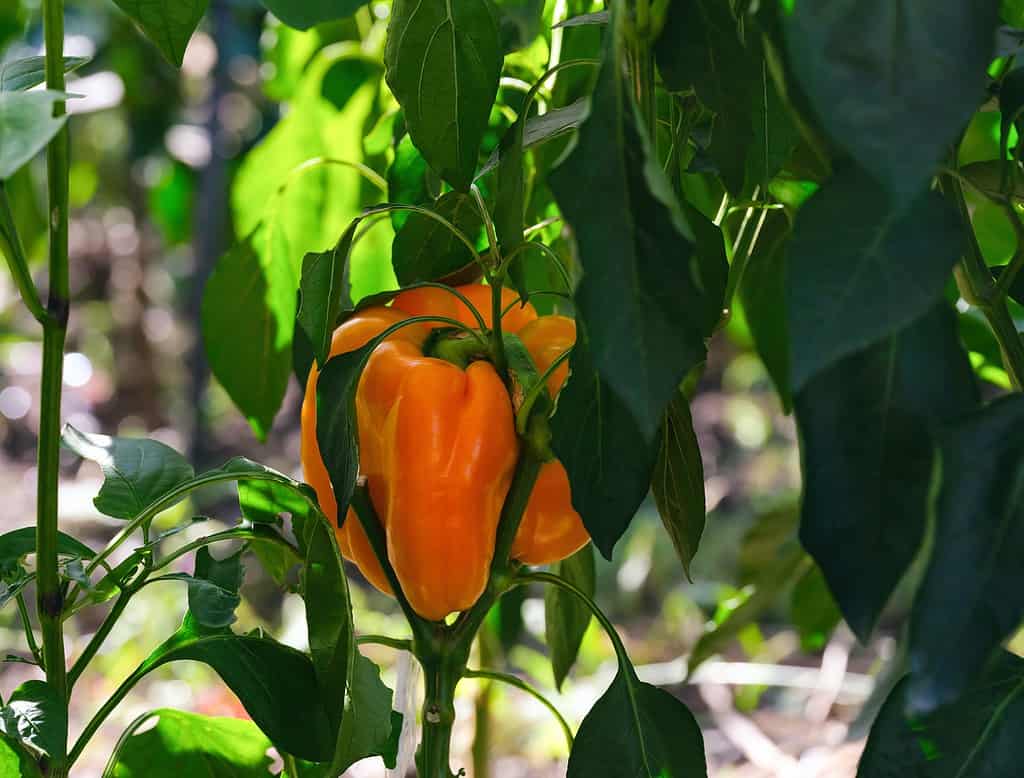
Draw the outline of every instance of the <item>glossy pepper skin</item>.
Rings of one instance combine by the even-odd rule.
[[[356,391],[356,406],[360,444],[360,469],[387,537],[388,556],[408,601],[421,616],[435,621],[473,605],[486,585],[498,521],[518,455],[512,405],[504,384],[488,362],[472,362],[465,370],[422,353],[423,344],[434,324],[406,326],[391,335],[371,354]],[[523,562],[574,551],[588,539],[569,501],[568,483],[560,463],[544,465],[515,541]],[[374,307],[352,316],[334,332],[331,355],[357,349],[391,325],[412,316],[437,315],[456,319],[471,327],[479,326],[471,311],[451,293],[441,289],[423,288],[400,293],[390,308]],[[329,519],[336,521],[337,508],[316,439],[315,389],[318,372],[312,366],[302,410],[302,460],[307,480],[314,488]],[[575,333],[570,319],[559,325],[559,350],[547,344],[547,339],[557,340],[550,324],[541,325],[532,306],[515,306],[502,318],[505,331],[522,333],[534,326],[532,337],[541,370],[571,344]],[[386,593],[390,589],[358,518],[350,511],[338,535],[342,554],[354,561],[373,584]],[[457,288],[474,304],[490,327],[490,287],[469,285]],[[514,294],[505,290],[506,305],[514,300]],[[565,519],[567,510],[575,520],[575,525]]]

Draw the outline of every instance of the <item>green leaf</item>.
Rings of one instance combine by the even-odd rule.
[[[1024,305],[1024,281],[1024,275],[1018,272],[1007,289],[1007,296],[1019,304]],[[994,277],[998,279],[1001,274],[1006,269],[1006,265],[991,267]]]
[[[931,429],[973,407],[977,404],[977,391],[967,356],[958,340],[955,315],[944,302],[934,306],[928,314],[891,337],[838,362],[811,380],[796,396],[796,417],[801,440],[804,490],[800,537],[804,546],[820,566],[848,623],[861,640],[866,642],[881,611],[921,545],[924,536],[936,457]],[[941,614],[945,630],[949,613]]]
[[[396,232],[392,246],[392,262],[398,283],[403,287],[419,281],[435,281],[453,273],[475,262],[477,258],[469,252],[468,247],[440,222],[422,214],[413,212]],[[483,228],[483,223],[472,197],[459,192],[448,192],[430,206],[433,211],[447,220],[466,235],[471,241],[475,241]]]
[[[888,696],[873,725],[857,770],[857,778],[889,778],[893,776],[926,776],[932,778],[1000,778],[1016,774],[1020,765],[1020,734],[1024,727],[1024,660],[1001,650],[986,671],[956,703],[939,709],[930,715],[907,718],[905,714],[914,679],[913,675],[903,679]]]
[[[244,577],[244,569],[241,558],[244,547],[222,560],[213,559],[208,546],[203,546],[196,552],[194,576],[188,581],[188,603],[189,611],[203,628],[216,629],[227,627],[236,621],[235,611],[241,601],[239,590]]]
[[[562,28],[569,28],[578,26],[595,25],[605,25],[609,23],[611,14],[607,11],[596,12],[580,14],[570,17],[553,26],[553,29]]]
[[[335,533],[324,518],[317,517],[305,525],[307,557],[303,575],[303,586],[310,650],[322,697],[327,703],[332,728],[337,734],[328,774],[339,775],[356,761],[370,756],[383,755],[388,766],[394,766],[397,744],[391,737],[401,729],[401,715],[391,713],[392,693],[381,681],[379,668],[359,653],[355,641],[349,592]]]
[[[985,98],[986,70],[993,55],[997,20],[995,3],[958,0],[944,4],[940,13],[930,0],[869,0],[853,4],[836,0],[820,2],[799,1],[783,21],[792,66],[826,130],[892,195],[894,205],[901,209],[924,190],[938,161]]]
[[[253,720],[274,744],[288,753],[317,761],[327,760],[333,750],[333,737],[311,660],[304,654],[269,638],[256,635],[237,635],[226,629],[213,631],[201,627],[191,614],[187,614],[183,623],[176,633],[154,650],[129,678],[134,683],[154,669],[173,661],[190,660],[203,662],[215,670],[224,682],[237,696]]]
[[[649,778],[665,778],[669,776],[684,778],[707,778],[703,737],[692,714],[682,702],[664,690],[637,680],[632,669],[621,667],[615,679],[584,719],[577,734],[569,759],[567,778],[621,778],[625,776]]]
[[[789,220],[783,210],[772,210],[767,215],[756,244],[748,260],[738,291],[747,323],[756,348],[774,384],[783,408],[788,413],[791,409],[789,336],[787,327],[785,304],[785,281],[786,253],[790,231]]]
[[[291,369],[291,345],[296,309],[296,283],[281,229],[261,228],[220,258],[207,283],[202,300],[202,335],[211,370],[241,412],[245,415],[258,438],[265,440],[285,393]],[[245,328],[240,331],[239,322],[244,322]]]
[[[506,53],[525,48],[531,44],[540,33],[543,20],[544,0],[494,0],[499,13],[499,28],[502,50]]]
[[[612,49],[606,56],[592,100],[591,115],[581,128],[575,150],[550,176],[550,184],[567,223],[573,228],[583,262],[583,278],[576,291],[577,319],[585,324],[594,367],[634,421],[645,442],[654,442],[665,408],[681,380],[705,355],[704,338],[715,324],[707,320],[708,301],[702,290],[701,271],[693,250],[691,230],[660,167],[652,163],[653,154]]]
[[[679,392],[669,404],[662,427],[658,457],[652,482],[652,491],[662,521],[689,579],[691,562],[697,551],[705,524],[705,501],[703,464],[686,397]]]
[[[0,92],[0,135],[3,139],[0,149],[0,182],[8,179],[47,146],[65,124],[68,116],[53,117],[54,104],[65,99],[66,94],[50,91],[32,91],[28,92]]]
[[[0,535],[0,575],[15,566],[27,555],[35,552],[36,546],[36,528],[34,525],[13,530]],[[57,540],[57,555],[76,557],[83,559],[91,559],[95,554],[90,548],[73,537],[65,533],[58,531]]]
[[[1000,0],[999,9],[1000,17],[1004,22],[1012,27],[1020,28],[1024,26],[1024,0]]]
[[[579,128],[590,114],[590,99],[582,96],[568,105],[550,110],[546,114],[528,117],[524,130],[523,149],[531,148],[564,135]],[[479,173],[478,178],[497,168],[503,159],[501,146],[493,153]],[[509,134],[514,129],[514,125],[506,133],[506,138],[512,139]],[[515,154],[515,148],[510,146],[510,153]]]
[[[841,619],[842,615],[829,589],[821,568],[815,565],[802,576],[794,587],[790,600],[790,619],[799,632],[802,650],[809,652],[818,651],[824,648],[832,632]]]
[[[0,778],[43,778],[36,762],[27,751],[14,741],[0,734]]]
[[[133,733],[120,744],[111,778],[180,778],[184,776],[207,776],[211,778],[269,778],[272,759],[267,753],[272,744],[256,725],[243,719],[207,716],[170,709],[159,709],[147,714],[146,723],[156,717],[156,724],[141,733]]]
[[[753,98],[754,105],[751,117],[753,130],[753,141],[746,159],[747,167],[747,190],[752,191],[754,186],[761,186],[764,193],[770,181],[789,161],[800,139],[799,133],[794,123],[788,106],[780,95],[768,71],[768,64],[763,59],[758,65],[760,72]]]
[[[326,363],[330,352],[331,340],[337,319],[346,297],[345,271],[354,236],[360,220],[354,220],[345,231],[334,248],[325,252],[309,253],[303,258],[300,286],[301,297],[297,317],[297,323],[313,346],[316,363],[321,367]]]
[[[62,762],[66,754],[68,721],[67,716],[67,704],[47,682],[39,680],[30,680],[22,684],[13,691],[5,706],[0,711],[0,732],[23,746],[36,755],[44,755],[57,762]]]
[[[291,27],[301,30],[306,30],[318,24],[339,20],[349,17],[365,4],[365,0],[261,0],[264,6],[283,22]]]
[[[576,660],[581,643],[592,618],[590,610],[579,598],[559,587],[551,586],[545,590],[545,640],[549,653],[556,687],[560,690],[569,672]],[[574,585],[590,597],[594,595],[596,580],[595,560],[591,546],[587,545],[571,556],[559,562],[553,572]]]
[[[239,480],[238,485],[238,496],[242,515],[248,520],[258,524],[269,524],[276,525],[280,523],[280,513],[290,513],[292,517],[308,515],[312,504],[316,504],[315,495],[310,487],[286,480],[282,482],[261,480]]]
[[[431,167],[457,190],[468,191],[477,163],[477,157],[497,89],[502,65],[502,57],[497,20],[491,3],[486,0],[466,0],[424,3],[413,0],[397,0],[393,5],[385,56],[387,82],[403,109],[410,136]]]
[[[710,152],[730,193],[738,196],[744,185],[747,150],[759,151],[754,141],[756,94],[764,85],[760,68],[743,46],[729,4],[713,0],[694,0],[686,3],[674,3],[669,6],[665,26],[654,48],[658,66],[667,87],[677,93],[692,87],[703,104],[716,114]]]
[[[552,420],[552,445],[556,455],[566,469],[569,478],[573,505],[581,517],[598,550],[609,560],[614,546],[625,530],[648,493],[658,452],[657,441],[648,441],[627,408],[617,397],[596,369],[585,324],[577,320],[577,340],[570,357],[570,378],[560,394],[556,412]]]
[[[45,56],[33,56],[7,62],[0,65],[0,92],[26,91],[45,82]],[[88,57],[64,57],[64,73],[70,73],[90,61]]]
[[[62,433],[62,443],[79,456],[99,464],[104,475],[104,482],[93,502],[99,511],[114,518],[131,519],[150,505],[194,477],[194,470],[178,452],[158,441],[142,438],[126,438],[84,433],[66,424]]]
[[[924,314],[942,295],[952,269],[964,247],[965,238],[960,221],[951,205],[935,192],[925,192],[901,216],[890,211],[885,194],[863,172],[849,167],[827,184],[800,209],[790,244],[786,277],[786,304],[790,341],[792,388],[798,392],[814,375],[836,361],[885,337]]]
[[[910,669],[913,674],[907,692],[909,705],[918,712],[927,712],[954,700],[970,686],[1005,639],[1018,628],[1024,615],[1024,588],[1017,550],[1024,541],[1024,398],[1016,395],[998,400],[951,425],[941,443],[942,485],[938,500],[934,550],[916,599],[910,625]]]
[[[140,29],[144,36],[150,40],[170,63],[176,66],[181,66],[188,42],[207,9],[207,0],[113,0],[116,4]]]
[[[493,184],[495,202],[493,216],[495,234],[502,259],[508,256],[524,239],[524,219],[526,190],[524,168],[525,120],[530,106],[526,106],[523,113],[504,135],[496,151],[500,156]],[[509,264],[508,274],[512,283],[523,301],[530,299],[524,257]]]

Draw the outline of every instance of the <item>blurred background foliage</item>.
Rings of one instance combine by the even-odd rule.
[[[155,437],[184,452],[202,470],[243,453],[299,478],[299,386],[293,381],[264,444],[210,376],[198,327],[203,288],[219,255],[252,232],[272,206],[293,257],[329,247],[361,208],[390,198],[351,168],[327,164],[297,175],[291,169],[310,158],[347,159],[384,171],[395,156],[397,105],[383,83],[382,55],[389,4],[365,5],[353,19],[300,32],[282,25],[249,0],[214,0],[178,71],[167,64],[108,0],[78,0],[67,11],[67,53],[91,58],[71,79],[72,142],[70,251],[73,306],[65,365],[64,419],[82,431]],[[741,306],[715,340],[691,407],[704,461],[708,524],[688,582],[649,500],[618,548],[614,564],[598,560],[598,598],[622,632],[641,675],[682,695],[702,721],[712,775],[754,777],[801,769],[800,775],[851,776],[867,726],[854,716],[865,700],[881,699],[873,680],[894,651],[893,629],[885,624],[869,647],[858,646],[843,625],[820,574],[795,541],[799,471],[795,428],[779,404],[765,367],[754,353]],[[40,343],[8,276],[0,273],[0,489],[5,497],[0,532],[32,523]],[[480,754],[491,744],[491,776],[564,775],[565,745],[543,709],[519,693],[466,681],[456,745],[477,776],[488,774]],[[531,26],[533,0],[502,2],[506,68],[483,151],[491,153],[556,45],[563,59],[595,55],[601,36],[595,25],[550,31],[551,23],[592,9],[590,0],[548,0],[542,34]],[[76,775],[98,776],[117,733],[141,711],[164,706],[242,717],[241,707],[204,667],[181,662],[161,669],[120,709],[88,750]],[[118,626],[86,687],[97,705],[178,621],[184,586],[148,587]],[[552,689],[544,651],[542,599],[534,591],[496,615],[483,648],[502,664]],[[101,478],[95,466],[68,456],[62,474],[61,522],[65,529],[93,544],[103,543],[118,526],[91,506]],[[305,639],[301,606],[251,562],[239,626],[265,626],[296,646]],[[577,666],[555,701],[576,725],[611,677],[614,656],[602,635],[592,626]],[[390,259],[394,224],[385,218],[358,242],[350,277],[353,298],[396,285]],[[44,175],[39,159],[9,182],[20,231],[36,264],[45,254]],[[38,0],[5,0],[0,11],[0,51],[4,60],[40,53],[41,35]],[[1017,244],[1002,210],[968,191],[986,258],[992,265],[1006,263]],[[700,174],[706,152],[696,144],[679,152],[689,199],[713,218],[723,196],[716,178]],[[360,631],[402,633],[394,603],[360,582],[353,590]],[[961,149],[961,165],[998,158],[999,113],[978,114]],[[964,316],[964,334],[980,374],[995,385],[1007,384],[988,332]],[[181,505],[161,520],[234,518],[238,505],[215,497]],[[578,70],[561,74],[546,96],[551,107],[567,106],[586,92],[589,75]],[[26,654],[14,609],[0,611],[0,645],[14,657]],[[410,673],[389,650],[371,649],[401,698]],[[809,196],[812,187],[796,178],[773,182],[773,196],[793,204]],[[11,660],[0,666],[3,694],[33,674],[35,668]],[[539,223],[552,214],[551,195],[537,182],[527,218]],[[77,652],[97,624],[81,620],[71,628],[68,651]],[[572,258],[554,225],[543,233],[572,269]],[[723,222],[735,238],[746,226],[739,206]],[[568,141],[558,141],[538,152],[558,159]],[[888,625],[896,623],[907,598],[896,597]],[[689,679],[686,658],[708,660]],[[379,763],[352,775],[379,774]],[[696,116],[694,138],[708,119]]]

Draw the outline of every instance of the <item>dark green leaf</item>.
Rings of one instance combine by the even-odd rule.
[[[798,214],[789,249],[786,277],[786,295],[793,391],[799,391],[814,375],[834,362],[879,340],[924,314],[942,295],[951,270],[963,250],[965,238],[959,218],[948,203],[935,192],[925,192],[900,216],[890,211],[885,194],[862,171],[850,168],[840,173],[804,205]]]
[[[1018,272],[1007,289],[1007,295],[1012,299],[1018,303],[1024,305],[1024,274]],[[1006,265],[991,267],[994,276],[998,279],[1001,274],[1006,269]]]
[[[754,105],[752,113],[753,140],[747,159],[748,190],[752,191],[754,186],[761,186],[764,193],[770,180],[785,167],[800,139],[798,131],[791,116],[789,107],[778,93],[776,86],[769,73],[767,64],[763,59],[759,64],[760,73],[753,99]]]
[[[745,49],[738,35],[736,22],[728,4],[714,0],[670,4],[665,25],[654,49],[659,69],[668,88],[678,92],[692,87],[703,104],[716,114],[710,152],[729,191],[737,195],[744,186],[746,154],[749,148],[758,151],[754,133],[755,106],[760,102],[757,94],[764,86],[761,69]]]
[[[580,127],[589,115],[590,107],[589,98],[583,97],[563,107],[553,109],[540,116],[531,116],[526,123],[523,144],[524,149],[533,147],[564,135]],[[503,159],[501,147],[493,153],[479,173],[478,178],[497,168]],[[513,147],[510,152],[516,153]]]
[[[13,691],[5,706],[0,711],[0,732],[38,755],[45,755],[53,760],[62,761],[66,753],[68,720],[66,702],[47,682],[39,680],[31,680],[25,682]]]
[[[686,397],[679,392],[671,402],[665,414],[658,457],[651,486],[654,498],[665,528],[671,539],[688,578],[692,560],[697,551],[705,524],[705,498],[702,460]]]
[[[929,0],[872,0],[856,3],[835,0],[816,2],[798,1],[784,23],[791,64],[826,130],[868,171],[886,187],[898,209],[910,203],[924,189],[940,157],[984,99],[986,70],[993,55],[997,20],[995,3],[958,0],[937,6]]]
[[[347,296],[345,271],[355,232],[360,220],[354,220],[345,231],[334,248],[325,252],[307,253],[303,259],[300,285],[300,300],[296,324],[301,328],[312,345],[317,364],[321,367],[327,362],[336,321]]]
[[[0,135],[3,139],[0,149],[0,183],[9,178],[43,149],[65,124],[67,116],[53,117],[54,104],[65,99],[65,94],[49,91],[32,91],[28,92],[0,92]]]
[[[627,409],[597,372],[590,350],[589,339],[583,323],[577,321],[577,341],[570,357],[570,378],[560,394],[556,413],[552,421],[552,444],[555,454],[566,468],[570,483],[573,505],[581,517],[596,546],[606,558],[610,558],[614,547],[648,493],[658,452],[657,441],[648,441]]]
[[[410,136],[431,167],[458,190],[468,190],[477,164],[477,157],[497,89],[502,63],[498,26],[491,3],[487,0],[461,0],[457,3],[423,3],[416,0],[396,0],[392,7],[385,57],[388,84],[403,109]]]
[[[502,49],[506,53],[525,48],[533,42],[541,30],[542,17],[545,5],[544,0],[494,0],[499,13],[499,26]]]
[[[190,612],[202,627],[212,629],[225,628],[236,621],[235,611],[241,600],[238,592],[244,577],[244,568],[242,564],[243,547],[223,560],[213,559],[208,546],[203,546],[196,552],[194,576],[188,581],[188,604]]]
[[[1024,660],[1001,650],[982,677],[968,689],[957,703],[938,709],[932,715],[907,718],[905,713],[911,694],[914,676],[905,677],[891,692],[874,723],[858,767],[857,778],[1001,778],[1017,774],[1020,766],[1020,737],[1024,724]]]
[[[171,64],[177,66],[181,65],[188,42],[207,9],[207,0],[113,0],[124,11]]]
[[[1024,28],[1024,0],[1000,0],[999,6],[1000,18],[1010,26],[1020,28]]]
[[[392,710],[393,693],[381,680],[379,667],[356,651],[352,677],[349,682],[349,690],[334,763],[332,769],[344,771],[358,760],[374,756],[382,756],[386,767],[395,768],[399,735],[402,725],[402,715]]]
[[[608,11],[601,11],[576,15],[566,19],[553,26],[553,29],[562,28],[569,28],[577,26],[592,25],[605,25],[609,23],[610,19],[610,15]]]
[[[500,154],[494,181],[495,204],[493,216],[495,233],[502,257],[506,257],[523,241],[524,233],[525,190],[524,169],[525,122],[530,106],[526,106],[523,113],[504,135],[496,152]],[[520,260],[511,262],[508,272],[511,282],[524,301],[529,299],[524,262]]]
[[[464,243],[442,223],[425,215],[413,212],[397,231],[392,246],[392,262],[399,284],[404,286],[421,281],[436,281],[474,262],[475,258]],[[475,241],[483,226],[480,214],[470,196],[457,192],[448,192],[431,205],[431,210],[444,218],[468,237],[471,241]]]
[[[810,381],[795,397],[796,416],[801,438],[804,484],[800,540],[820,566],[848,623],[861,640],[866,640],[892,592],[917,552],[923,540],[936,455],[930,428],[972,408],[977,402],[977,391],[967,356],[958,340],[954,314],[943,301],[915,323],[891,337],[838,362]],[[948,626],[949,613],[942,613],[943,629]]]
[[[269,778],[272,759],[267,753],[272,744],[256,725],[243,719],[207,716],[170,709],[158,709],[149,714],[145,723],[156,717],[157,723],[141,733],[133,733],[120,744],[111,778],[181,778],[185,776],[206,776],[210,778]]]
[[[0,575],[15,565],[27,555],[35,552],[36,544],[36,526],[28,526],[7,532],[0,536]],[[94,555],[94,551],[73,537],[62,532],[58,532],[57,541],[57,554],[90,560]]]
[[[910,669],[913,674],[907,692],[909,704],[922,713],[953,701],[970,686],[1004,640],[1018,628],[1024,614],[1024,589],[1018,551],[1024,541],[1024,397],[1016,395],[995,402],[951,425],[940,446],[943,478],[938,504],[933,554],[916,599],[910,627]]]
[[[575,294],[578,319],[584,323],[595,368],[627,412],[644,440],[653,443],[666,406],[684,375],[705,357],[704,336],[710,332],[703,315],[707,308],[702,289],[701,270],[694,256],[691,231],[659,166],[650,163],[653,154],[616,60],[608,51],[593,98],[590,118],[580,128],[576,149],[550,176],[550,184],[567,223],[573,228],[583,260],[583,278]]]
[[[236,405],[248,419],[258,438],[265,439],[283,399],[291,369],[291,343],[296,311],[296,283],[281,229],[262,228],[221,257],[206,285],[202,305],[202,335],[211,370]],[[239,331],[239,321],[246,324],[244,331]]]
[[[790,224],[784,210],[773,210],[768,213],[750,257],[738,290],[748,326],[756,348],[774,384],[784,411],[791,410],[789,338],[785,310],[785,272],[787,243],[790,233]]]
[[[665,778],[669,776],[683,778],[705,778],[707,774],[703,739],[697,722],[684,704],[667,692],[631,677],[632,669],[620,669],[613,682],[582,722],[570,755],[567,778]]]
[[[26,91],[45,82],[45,56],[33,56],[0,64],[0,92]],[[64,64],[65,73],[72,72],[88,62],[89,57],[64,57]]]
[[[574,595],[557,586],[549,586],[545,591],[545,640],[549,651],[556,688],[560,689],[575,661],[583,638],[592,618],[589,608]],[[593,597],[596,581],[595,559],[592,549],[589,545],[559,563],[553,572],[576,586],[589,596]]]
[[[83,433],[66,424],[62,434],[62,443],[79,456],[99,464],[104,474],[104,482],[94,501],[96,508],[104,514],[121,519],[133,518],[155,502],[194,477],[193,468],[177,451],[157,441],[143,438],[125,438]]]
[[[361,7],[366,4],[366,0],[261,0],[264,6],[283,22],[291,27],[301,30],[306,30],[318,24],[343,19],[352,15]]]
[[[317,761],[329,759],[333,751],[333,737],[311,660],[305,654],[265,637],[254,635],[236,635],[227,630],[210,631],[201,627],[188,613],[184,622],[175,634],[154,650],[132,675],[134,681],[168,662],[184,660],[200,661],[212,667],[235,694],[253,720],[275,745],[292,754]]]
[[[802,650],[811,652],[821,650],[827,642],[830,635],[841,619],[842,615],[829,589],[821,569],[816,565],[802,576],[793,589],[790,602],[791,620],[799,631]]]

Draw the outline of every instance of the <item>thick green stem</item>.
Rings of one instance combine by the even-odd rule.
[[[44,326],[38,458],[36,550],[37,556],[37,604],[42,636],[47,681],[59,699],[67,699],[67,682],[61,612],[63,605],[57,558],[58,493],[63,357],[69,302],[68,239],[68,199],[69,145],[66,125],[50,143],[47,150],[49,205],[48,213],[49,239],[49,313]],[[46,87],[60,93],[65,90],[63,56],[63,0],[43,0]],[[47,775],[62,778],[68,774],[64,758],[52,760]],[[54,115],[63,115],[65,109],[63,101],[54,103]]]
[[[425,695],[422,711],[422,738],[417,754],[417,764],[420,778],[454,778],[450,765],[450,741],[455,718],[454,700],[455,690],[465,664],[465,659],[453,655],[436,659],[420,658],[425,677]]]

